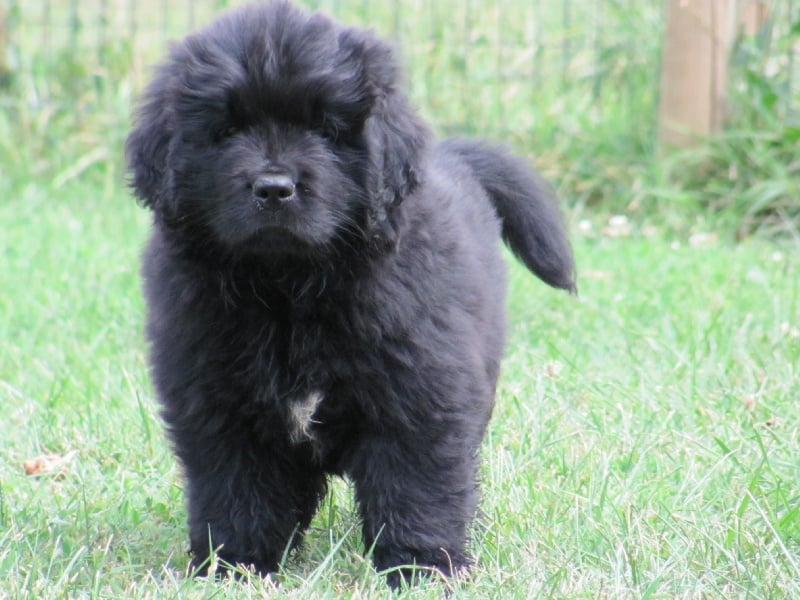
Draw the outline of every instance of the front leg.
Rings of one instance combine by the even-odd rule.
[[[307,527],[325,490],[325,476],[290,445],[284,441],[264,442],[257,439],[247,424],[229,422],[222,426],[212,418],[205,419],[195,415],[193,424],[204,423],[206,431],[199,431],[197,427],[182,429],[171,428],[175,449],[185,468],[190,543],[193,568],[199,573],[207,572],[212,549],[226,563],[253,567],[262,574],[276,570],[287,548],[296,544]]]
[[[433,568],[446,576],[453,575],[469,566],[470,560],[466,552],[467,530],[476,512],[477,497],[475,449],[481,434],[456,423],[440,424],[440,428],[415,431],[386,432],[368,438],[358,447],[350,474],[355,483],[357,499],[363,523],[364,546],[373,549],[373,561],[378,571],[410,565]],[[397,588],[402,580],[410,581],[414,569],[400,568],[387,574],[389,586]]]

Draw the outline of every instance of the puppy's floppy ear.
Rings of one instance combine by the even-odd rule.
[[[399,88],[401,76],[392,50],[387,44],[370,34],[350,30],[345,35],[344,44],[358,44],[359,50],[356,54],[360,57],[366,81],[373,99],[371,110],[364,124],[364,135],[368,145],[370,165],[367,184],[371,202],[368,226],[373,243],[387,247],[393,247],[396,241],[399,225],[399,216],[393,216],[392,211],[420,184],[422,155],[429,137],[428,128],[415,112],[406,96]]]
[[[173,187],[169,156],[171,143],[173,136],[172,110],[170,98],[170,77],[164,72],[160,72],[153,80],[147,89],[134,113],[134,125],[126,141],[125,151],[130,177],[130,186],[143,205],[160,213],[167,209],[171,201]]]

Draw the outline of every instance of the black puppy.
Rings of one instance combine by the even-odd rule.
[[[535,274],[555,287],[573,290],[573,258],[557,211],[536,175],[521,161],[473,140],[434,141],[398,86],[399,70],[389,46],[367,31],[346,27],[281,1],[235,9],[173,47],[144,94],[126,147],[135,194],[155,215],[143,267],[152,376],[172,443],[185,471],[193,565],[202,569],[213,548],[223,560],[269,572],[308,526],[331,474],[347,475],[354,481],[365,543],[378,569],[417,564],[450,574],[469,563],[465,540],[477,507],[476,460],[492,408],[504,337],[504,267],[497,241],[500,235]],[[389,582],[395,586],[409,570],[394,569]]]

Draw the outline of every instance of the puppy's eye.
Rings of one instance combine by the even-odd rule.
[[[313,126],[317,133],[330,142],[336,143],[342,138],[342,124],[332,114],[317,107],[311,120]]]
[[[332,128],[324,127],[319,129],[320,135],[325,139],[333,143],[337,143],[340,138],[339,132]]]
[[[352,132],[342,123],[329,118],[317,127],[317,130],[323,138],[334,144],[349,144],[353,137]]]
[[[225,140],[239,133],[240,128],[234,125],[228,125],[218,128],[213,132],[213,138],[215,142],[220,142]]]
[[[324,115],[320,115],[322,116],[315,118],[311,121],[311,125],[314,131],[324,138],[335,141],[337,134],[336,128],[331,123],[327,121]]]
[[[322,132],[322,137],[331,143],[337,146],[355,147],[359,147],[361,143],[360,138],[357,133],[347,129],[335,130],[328,129],[328,130]]]
[[[327,112],[322,114],[317,123],[316,129],[323,138],[334,144],[348,146],[353,145],[357,145],[360,131],[360,127],[354,127],[351,122],[334,113]]]

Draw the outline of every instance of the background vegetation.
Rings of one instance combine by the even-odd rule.
[[[741,39],[734,54],[729,128],[690,151],[664,152],[655,143],[661,20],[660,1],[607,0],[588,2],[402,0],[396,3],[326,0],[311,3],[354,23],[367,24],[400,41],[416,103],[441,133],[468,132],[505,140],[531,157],[559,190],[572,230],[579,268],[581,294],[577,301],[548,290],[514,264],[509,304],[511,337],[497,408],[484,449],[484,503],[473,546],[478,565],[469,582],[434,583],[406,593],[410,597],[438,597],[451,585],[457,598],[794,598],[800,596],[800,418],[797,411],[800,359],[800,152],[797,41],[800,30],[800,4],[774,1],[772,19],[758,36]],[[88,0],[23,2],[4,0],[6,22],[0,109],[0,574],[0,598],[298,597],[373,597],[387,592],[363,555],[347,483],[337,481],[302,550],[273,581],[209,582],[185,579],[184,511],[179,474],[163,438],[145,366],[137,260],[149,219],[125,191],[122,152],[131,102],[168,40],[207,20],[223,3],[205,0],[179,2]]]

